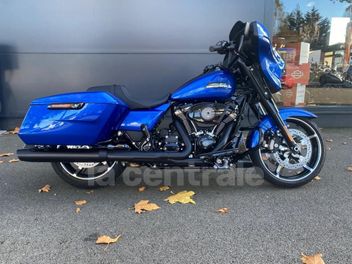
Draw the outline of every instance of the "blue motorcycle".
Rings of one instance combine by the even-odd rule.
[[[124,86],[117,85],[97,87],[92,88],[85,92],[63,94],[37,99],[32,102],[20,129],[19,136],[25,142],[26,147],[16,152],[20,160],[35,162],[51,162],[55,171],[67,182],[78,187],[97,187],[110,177],[111,172],[119,176],[128,165],[148,166],[158,168],[173,166],[184,167],[194,166],[227,169],[237,165],[247,159],[254,166],[262,171],[265,179],[274,184],[285,187],[296,187],[310,182],[321,170],[325,157],[324,144],[319,129],[311,120],[318,116],[302,109],[294,108],[278,109],[272,95],[281,90],[281,78],[284,67],[284,62],[272,46],[267,29],[259,22],[245,23],[238,21],[233,27],[229,35],[229,41],[221,41],[210,47],[210,51],[225,55],[222,64],[205,67],[204,73],[191,80],[166,97],[147,105],[133,100]],[[242,121],[244,116],[250,112],[245,109],[251,109],[258,121],[255,126],[245,127]],[[246,148],[240,147],[243,137],[246,133]]]

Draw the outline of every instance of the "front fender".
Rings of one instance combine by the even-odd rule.
[[[267,131],[270,129],[276,130],[277,128],[273,120],[269,116],[265,116],[262,120],[260,120],[255,128],[249,132],[246,142],[246,145],[248,149],[252,149],[256,147],[257,147],[261,140],[262,135]],[[284,108],[279,111],[281,117],[285,122],[288,118],[293,117],[301,117],[312,118],[316,118],[318,117],[314,114],[308,111],[302,109],[296,108]]]

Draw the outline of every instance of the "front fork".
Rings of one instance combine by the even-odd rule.
[[[285,139],[290,149],[296,154],[299,150],[299,149],[286,124],[281,117],[278,109],[275,102],[272,97],[272,94],[262,87],[263,85],[260,84],[254,73],[254,67],[248,67],[240,58],[238,63],[245,72],[250,79],[256,90],[258,94],[260,100],[259,100],[261,104],[267,113],[268,116],[272,118],[275,124]]]
[[[273,98],[269,98],[271,99],[262,99],[260,102],[263,106],[267,113],[273,120],[276,125],[285,139],[290,149],[295,153],[299,151],[298,147],[287,126],[283,119],[281,117],[279,111]]]

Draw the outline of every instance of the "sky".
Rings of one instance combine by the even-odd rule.
[[[284,7],[285,12],[290,12],[296,8],[298,4],[300,8],[304,13],[309,10],[314,6],[318,9],[323,17],[329,17],[327,18],[336,17],[342,17],[346,8],[349,4],[345,3],[341,3],[337,1],[334,3],[333,1],[329,0],[300,0],[296,1],[290,0],[282,0]]]

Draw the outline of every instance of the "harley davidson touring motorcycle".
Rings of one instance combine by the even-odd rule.
[[[318,116],[302,109],[292,108],[278,109],[272,95],[281,89],[281,78],[284,67],[284,62],[272,46],[268,32],[264,26],[258,22],[246,23],[239,21],[233,27],[229,35],[229,41],[221,41],[210,47],[210,51],[225,55],[220,65],[206,67],[204,73],[191,80],[166,97],[149,105],[133,101],[124,87],[116,85],[96,87],[85,92],[62,94],[37,99],[32,102],[20,129],[19,136],[27,145],[16,152],[20,160],[35,162],[51,162],[56,173],[70,184],[79,187],[99,187],[99,182],[108,178],[111,171],[116,175],[121,174],[125,167],[131,165],[148,166],[158,168],[173,166],[184,167],[195,166],[228,169],[245,159],[250,160],[252,165],[261,170],[266,180],[276,185],[284,187],[296,187],[308,183],[317,175],[323,166],[325,154],[324,145],[319,129],[311,120]],[[246,113],[245,109],[251,109],[257,118],[256,126],[245,127],[242,121]],[[238,147],[242,141],[242,134],[246,134],[245,148]]]

